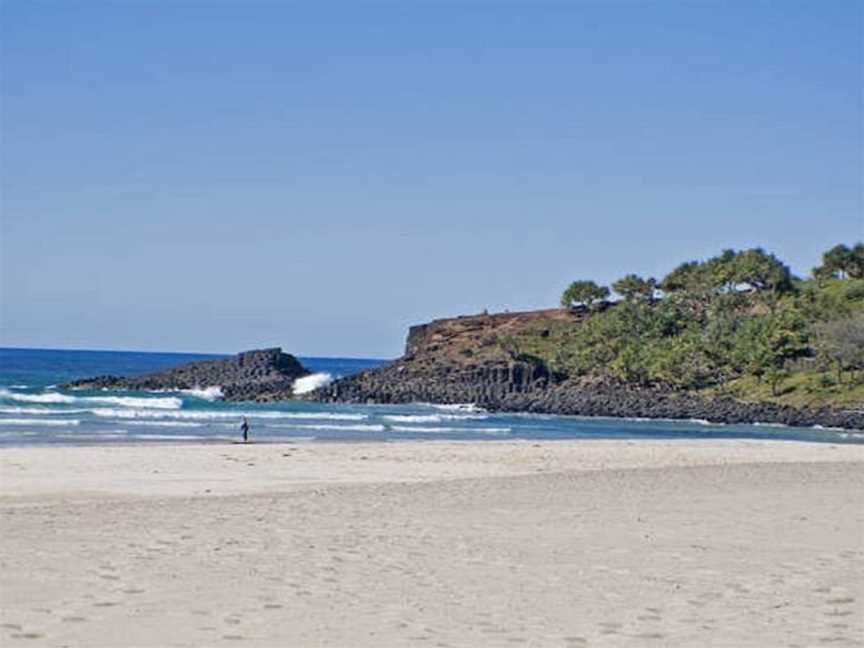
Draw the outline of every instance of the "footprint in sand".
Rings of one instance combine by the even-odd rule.
[[[44,638],[44,634],[36,632],[25,632],[23,633],[14,633],[10,635],[12,638],[23,639],[39,639]]]
[[[836,597],[838,598],[828,599],[825,603],[832,605],[836,605],[851,604],[856,600],[852,597]]]
[[[622,628],[622,624],[618,622],[601,622],[597,624],[601,627],[600,634],[615,634],[619,633]]]
[[[640,615],[636,618],[641,621],[662,621],[662,617],[655,615]]]

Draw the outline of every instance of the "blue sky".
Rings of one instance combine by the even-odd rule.
[[[630,271],[660,276],[681,261],[710,255],[726,247],[765,246],[805,275],[830,245],[862,239],[862,5],[858,2],[463,2],[459,3],[39,2],[4,0],[2,6],[2,70],[0,274],[0,345],[231,352],[274,343],[301,355],[391,357],[399,354],[408,324],[460,313],[554,306],[565,284],[578,277],[610,281]]]

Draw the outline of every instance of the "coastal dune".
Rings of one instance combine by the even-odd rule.
[[[540,442],[464,442],[232,444],[6,448],[0,451],[0,643],[4,646],[640,646],[857,646],[864,640],[864,446],[731,440],[595,440]]]

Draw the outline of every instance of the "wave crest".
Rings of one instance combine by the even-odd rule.
[[[0,425],[18,425],[27,426],[31,425],[42,426],[54,426],[59,427],[72,426],[76,426],[80,425],[80,420],[74,419],[63,419],[65,420],[53,419],[23,418],[17,419],[0,419]]]
[[[190,396],[210,401],[214,401],[223,397],[224,395],[220,386],[210,386],[202,388],[198,387],[193,389],[181,390],[181,393]]]
[[[316,373],[296,379],[293,384],[293,394],[299,395],[311,392],[332,382],[333,377],[330,373],[323,372]]]
[[[6,389],[0,389],[0,398],[17,402],[47,404],[73,404],[116,405],[122,407],[164,409],[180,409],[182,405],[182,399],[175,397],[152,398],[146,397],[106,396],[92,396],[88,397],[72,396],[55,392],[46,392],[39,394],[27,394],[13,393]]]

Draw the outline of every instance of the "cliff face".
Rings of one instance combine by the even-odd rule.
[[[275,400],[291,398],[294,379],[310,374],[294,356],[282,352],[281,348],[271,348],[244,352],[229,358],[188,363],[171,369],[135,377],[103,376],[75,381],[62,386],[66,388],[93,389],[165,390],[192,389],[219,386],[226,400]]]
[[[564,310],[555,310],[471,316],[435,321],[410,328],[403,357],[386,366],[344,378],[303,397],[324,401],[364,403],[405,403],[409,402],[472,403],[490,410],[595,416],[683,419],[702,419],[723,423],[769,422],[802,426],[818,425],[856,429],[864,429],[864,412],[825,407],[817,408],[799,408],[773,403],[750,403],[727,398],[704,398],[695,393],[658,388],[644,388],[606,377],[570,378],[556,374],[539,359],[507,349],[506,338],[528,329],[542,337],[545,329],[564,324],[579,324],[587,315]]]
[[[435,320],[430,323],[412,326],[409,330],[403,359],[410,360],[434,359],[455,364],[468,364],[483,359],[488,360],[505,359],[505,354],[500,345],[500,340],[530,329],[541,331],[546,327],[564,324],[578,324],[587,316],[579,312],[565,309],[548,309],[534,311],[475,315]]]

